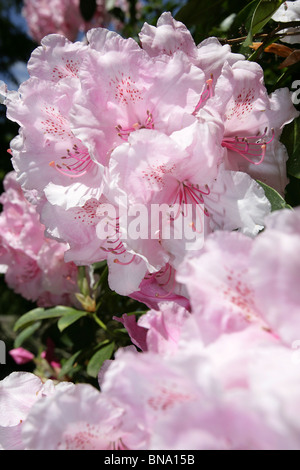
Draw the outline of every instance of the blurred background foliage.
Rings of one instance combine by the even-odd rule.
[[[138,33],[145,21],[154,25],[163,11],[171,11],[174,17],[184,23],[189,29],[197,44],[211,35],[218,37],[223,44],[230,44],[233,52],[242,52],[248,59],[257,61],[264,70],[266,87],[270,93],[280,87],[288,87],[292,92],[296,81],[300,79],[299,55],[284,67],[283,61],[287,59],[287,54],[283,57],[280,52],[282,48],[276,30],[279,25],[270,19],[272,12],[283,2],[275,0],[270,1],[260,0],[245,2],[238,0],[183,0],[171,1],[157,0],[150,2],[143,0],[138,4],[136,0],[130,0],[129,14],[126,20],[121,9],[112,7],[111,14],[126,23],[120,33],[125,37],[132,37],[138,40]],[[38,356],[45,347],[49,338],[55,345],[56,356],[65,365],[66,377],[76,381],[96,381],[95,374],[87,367],[91,358],[97,351],[100,362],[112,356],[114,348],[130,344],[128,336],[120,323],[112,320],[113,315],[120,316],[126,312],[139,312],[146,309],[144,305],[109,291],[105,274],[105,265],[95,271],[103,277],[102,290],[101,319],[108,330],[103,330],[93,312],[84,316],[61,332],[57,325],[57,318],[28,323],[29,328],[26,338],[20,341],[19,336],[20,332],[14,330],[15,321],[22,315],[37,307],[6,287],[3,276],[0,274],[0,339],[4,340],[8,350],[20,344]],[[26,78],[26,64],[32,51],[38,46],[29,36],[25,21],[21,15],[23,0],[0,0],[0,79],[7,83],[9,89],[17,89],[18,85]],[[286,202],[292,206],[300,205],[300,123],[299,118],[283,129],[282,141],[287,147],[290,156],[287,166],[290,182],[286,189]],[[0,190],[3,191],[2,180],[6,173],[12,170],[8,151],[11,139],[18,133],[18,126],[6,118],[6,110],[4,105],[0,105]],[[36,362],[18,366],[7,353],[7,363],[5,367],[0,365],[0,379],[14,370],[34,370],[37,366]],[[81,14],[88,20],[95,6],[94,0],[81,0]],[[288,45],[291,53],[300,49],[299,44]],[[41,370],[46,365],[40,364]],[[295,106],[300,110],[299,103]]]

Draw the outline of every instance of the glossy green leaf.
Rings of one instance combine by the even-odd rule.
[[[95,378],[96,378],[102,365],[104,361],[110,359],[112,356],[114,349],[115,345],[113,341],[105,346],[104,346],[95,353],[90,360],[87,367],[87,373],[91,376]]]
[[[57,325],[61,333],[65,328],[66,328],[77,321],[84,316],[85,316],[89,313],[85,311],[74,311],[74,312],[62,316],[58,321]]]
[[[71,375],[71,373],[75,370],[76,366],[75,367],[76,362],[75,362],[78,357],[81,353],[83,351],[79,350],[69,358],[62,364],[62,367],[59,373],[59,378],[63,378],[66,375]]]
[[[47,309],[41,308],[36,308],[28,312],[20,317],[15,324],[14,329],[15,331],[30,324],[31,323],[40,320],[60,317],[64,315],[71,315],[79,311],[71,307],[63,306],[55,306],[57,307]]]
[[[243,46],[248,46],[252,43],[254,35],[261,31],[261,30],[269,21],[275,12],[280,6],[283,2],[283,0],[260,0],[254,11],[251,21],[250,30],[247,38]]]
[[[253,16],[252,21],[251,27],[253,35],[257,33],[266,25],[273,15],[283,2],[283,0],[261,0],[257,7]]]
[[[281,195],[274,189],[273,188],[258,180],[256,181],[263,187],[265,194],[271,205],[271,210],[272,212],[278,210],[286,208],[292,209],[290,205],[288,205]]]
[[[14,348],[18,348],[39,329],[41,325],[41,321],[37,321],[22,330],[15,339],[14,342]]]
[[[260,0],[253,0],[250,2],[243,8],[238,12],[231,26],[230,30],[230,34],[235,36],[237,32],[241,27],[248,31],[250,29],[251,25],[252,18],[255,10]]]

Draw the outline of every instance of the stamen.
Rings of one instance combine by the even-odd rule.
[[[126,128],[124,128],[119,124],[114,128],[118,131],[118,135],[122,140],[127,141],[130,134],[130,133],[140,129],[154,129],[154,122],[152,114],[148,109],[146,113],[148,117],[146,117],[143,125],[140,121],[135,123],[130,127]]]
[[[205,186],[205,191],[201,190],[200,189],[198,185],[192,185],[192,187],[193,191],[197,191],[200,192],[201,196],[204,195],[208,195],[210,194],[210,190],[207,184]]]
[[[172,295],[173,295],[176,283],[175,272],[174,270],[174,272],[173,279],[171,287],[169,291],[168,291],[166,295],[161,295],[158,293],[155,294],[155,297],[158,298],[162,299],[170,297]],[[170,272],[170,278],[173,271],[171,267]],[[169,278],[168,283],[170,280]]]
[[[57,170],[57,171],[65,176],[69,176],[74,178],[82,176],[87,173],[88,170],[93,163],[89,154],[87,150],[83,149],[79,150],[76,144],[73,147],[73,153],[68,148],[67,152],[68,156],[61,156],[61,164],[56,163],[55,161],[50,161],[49,165]],[[66,163],[65,160],[71,161],[70,163]]]
[[[163,287],[167,285],[170,281],[172,273],[172,267],[169,265],[168,264],[164,272],[159,274],[158,272],[156,276],[157,277],[161,276],[160,277],[165,274],[166,274],[166,273],[169,268],[169,273],[166,281],[162,283],[159,283],[158,281],[159,286]]]
[[[126,262],[122,262],[118,259],[116,259],[118,258],[114,259],[114,263],[119,264],[124,266],[127,265],[131,264],[135,259],[136,257],[136,255],[133,255],[132,259],[130,261]]]
[[[250,163],[254,165],[260,165],[264,160],[266,152],[266,146],[272,142],[275,137],[275,133],[272,127],[272,136],[270,140],[266,142],[264,139],[268,130],[266,129],[263,135],[259,136],[240,137],[225,138],[222,143],[222,146],[241,155],[245,159]],[[250,157],[255,157],[259,158],[259,161],[253,161]]]
[[[206,88],[204,92],[202,93],[199,101],[192,114],[194,115],[197,114],[197,113],[199,109],[205,101],[206,101],[213,96],[213,76],[211,73],[211,78],[206,81]]]
[[[204,200],[203,196],[206,196],[210,194],[210,188],[205,184],[205,190],[201,190],[198,185],[194,185],[188,182],[181,182],[178,189],[173,205],[178,204],[180,209],[184,204],[183,210],[181,212],[185,218],[188,214],[188,204],[191,203],[192,207],[195,209],[199,217],[199,209],[201,209],[205,216],[209,216],[208,212],[204,206]],[[179,216],[180,210],[179,210],[174,220]]]
[[[170,267],[170,266],[168,263],[166,266],[156,273],[155,272],[155,277],[161,277],[167,272]],[[149,276],[151,276],[153,275],[149,273]]]

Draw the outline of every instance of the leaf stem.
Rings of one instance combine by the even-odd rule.
[[[108,329],[106,325],[101,321],[103,320],[100,320],[96,313],[93,313],[93,318],[95,321],[103,330],[108,331]]]
[[[292,21],[294,22],[280,23],[274,30],[269,33],[259,33],[254,35],[252,39],[264,38],[268,39],[273,37],[278,38],[282,37],[283,36],[292,36],[300,34],[300,32],[299,31],[293,32],[288,32],[279,34],[279,32],[285,29],[292,27],[300,27],[300,21]],[[219,42],[223,44],[227,44],[231,45],[238,44],[244,42],[247,38],[249,36],[243,36],[239,38],[230,39],[222,38],[218,38]]]

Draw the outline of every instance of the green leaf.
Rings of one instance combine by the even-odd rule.
[[[263,187],[265,194],[271,205],[271,210],[272,212],[278,210],[284,209],[285,208],[292,209],[292,207],[288,204],[286,202],[282,197],[276,190],[262,182],[258,180],[256,181]]]
[[[66,375],[70,375],[70,373],[74,371],[75,367],[74,364],[76,360],[81,353],[83,351],[79,350],[64,362],[58,376],[59,379],[64,377]]]
[[[287,168],[288,174],[296,178],[300,179],[300,116],[284,128],[280,141],[286,146],[289,157],[287,164]]]
[[[260,0],[260,1],[255,9],[254,13],[252,17],[250,29],[248,36],[244,44],[245,47],[250,45],[253,41],[253,36],[259,32],[260,32],[262,28],[266,25],[273,15],[283,2],[283,0]]]
[[[247,4],[243,9],[238,12],[231,26],[230,31],[230,35],[234,35],[235,36],[237,31],[241,28],[241,26],[246,29],[246,31],[250,30],[252,18],[255,10],[260,0],[253,0]]]
[[[258,33],[268,22],[271,18],[277,9],[280,7],[284,0],[261,0],[255,11],[254,15],[253,15],[251,27],[253,35]]]
[[[36,308],[28,312],[20,317],[15,324],[14,331],[26,326],[33,322],[40,320],[60,317],[66,315],[74,314],[77,310],[71,307],[63,306],[58,306],[48,309],[40,308]]]
[[[112,342],[103,347],[94,354],[91,358],[88,364],[87,369],[87,373],[91,376],[95,378],[96,378],[102,365],[104,361],[110,359],[112,355],[114,350],[115,344],[116,343]]]
[[[78,320],[84,316],[85,316],[89,313],[85,311],[74,311],[73,313],[67,314],[62,316],[58,321],[57,325],[60,331],[61,332],[69,326],[74,323]]]
[[[107,261],[105,260],[103,261],[102,261],[94,263],[93,263],[92,267],[93,266],[94,271],[100,269],[100,270],[106,266],[107,265]]]
[[[39,321],[32,324],[23,330],[21,332],[15,339],[14,342],[14,348],[17,348],[21,346],[24,342],[25,341],[35,333],[35,331],[39,329],[41,325],[41,321]]]

